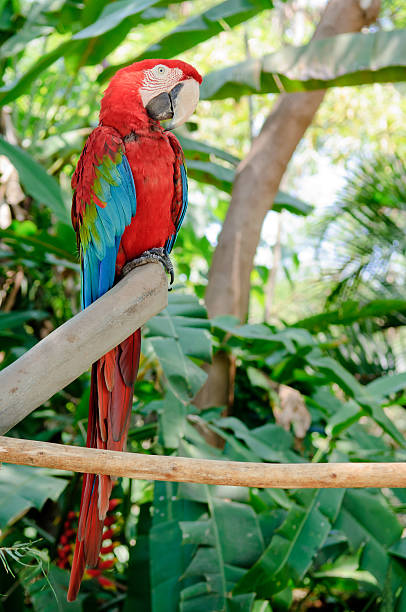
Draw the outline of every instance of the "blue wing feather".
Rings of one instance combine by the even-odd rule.
[[[105,293],[113,286],[115,277],[115,267],[118,250],[122,234],[136,213],[136,195],[134,182],[130,166],[126,157],[123,153],[119,164],[103,166],[102,162],[97,169],[97,179],[94,192],[101,202],[105,203],[105,208],[92,203],[95,208],[92,216],[84,220],[90,237],[86,245],[82,245],[82,308],[86,307]]]

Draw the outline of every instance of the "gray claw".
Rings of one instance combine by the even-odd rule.
[[[170,276],[170,285],[169,290],[173,289],[171,286],[174,281],[174,268],[168,254],[162,246],[158,248],[153,248],[144,252],[137,258],[125,264],[122,269],[122,276],[124,276],[137,267],[150,263],[159,261],[163,266],[165,270]]]

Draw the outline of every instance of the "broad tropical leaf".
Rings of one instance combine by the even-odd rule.
[[[310,566],[314,557],[325,542],[340,509],[345,490],[339,489],[312,491],[297,493],[297,503],[291,507],[285,521],[275,534],[261,557],[241,579],[234,589],[234,593],[246,593],[254,591],[261,597],[268,598],[284,589],[292,579],[296,581],[301,580]]]
[[[192,17],[177,27],[163,38],[135,58],[128,62],[106,68],[99,77],[99,81],[102,82],[111,77],[117,69],[125,66],[134,61],[139,61],[146,58],[169,58],[177,55],[218,34],[228,27],[233,27],[264,10],[272,8],[273,3],[268,0],[226,0],[221,3],[212,7],[199,15]],[[135,4],[127,1],[121,2],[121,4]]]
[[[405,569],[391,560],[390,549],[400,539],[402,532],[402,527],[394,514],[387,505],[379,492],[375,493],[364,491],[351,490],[346,492],[343,504],[337,519],[335,526],[345,534],[353,550],[363,549],[359,562],[359,569],[369,571],[376,579],[380,587],[383,591],[388,578],[388,568],[392,563],[392,576],[389,576],[389,583],[392,582],[394,591],[401,585],[403,586],[406,575]]]
[[[235,177],[235,167],[239,164],[239,159],[218,148],[202,142],[196,141],[192,139],[180,136],[179,139],[183,148],[187,162],[188,176],[200,182],[213,185],[221,190],[231,194],[233,184]],[[305,216],[311,213],[314,207],[296,197],[279,190],[276,195],[271,209],[277,212],[286,210],[294,214]],[[229,165],[220,164],[214,161],[215,158],[229,163]]]
[[[380,31],[363,34],[342,34],[332,37],[312,41],[307,45],[299,47],[286,47],[275,53],[265,56],[261,59],[253,59],[209,73],[202,83],[201,97],[205,99],[223,99],[228,97],[239,98],[243,95],[300,91],[308,91],[340,86],[358,85],[377,82],[393,82],[406,80],[404,49],[406,45],[406,30]]]
[[[211,340],[208,330],[210,326],[206,311],[195,297],[186,295],[171,295],[168,307],[158,315],[149,321],[146,327],[145,339],[150,343],[167,381],[167,387],[164,399],[153,402],[154,409],[158,413],[160,421],[160,441],[166,448],[177,448],[180,440],[183,435],[187,416],[187,407],[205,382],[207,375],[195,361],[202,362],[210,362],[212,349]]]
[[[28,321],[33,320],[41,320],[48,316],[48,313],[44,311],[34,310],[29,310],[25,311],[0,312],[0,333],[12,329],[19,328]]]
[[[45,171],[43,167],[39,164],[26,152],[16,146],[12,145],[0,137],[0,154],[6,155],[18,171],[20,180],[29,195],[33,197],[43,204],[47,205],[57,217],[60,221],[68,222],[69,218],[69,214],[64,202],[60,188],[56,180]]]
[[[31,508],[41,509],[47,499],[57,500],[60,495],[65,488],[68,482],[65,478],[57,478],[54,474],[58,472],[45,469],[8,464],[3,464],[0,473],[0,498],[8,502],[0,504],[0,528],[2,529],[18,520],[22,516]]]

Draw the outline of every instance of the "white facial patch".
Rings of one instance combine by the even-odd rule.
[[[158,65],[144,71],[144,77],[142,85],[140,89],[141,98],[144,106],[145,107],[151,99],[164,92],[168,92],[183,78],[183,71],[179,68],[170,68],[162,64],[158,64]]]
[[[182,88],[179,93],[176,100],[175,113],[173,119],[167,127],[167,129],[173,129],[183,124],[193,113],[199,100],[199,84],[195,79],[191,78],[182,82]]]

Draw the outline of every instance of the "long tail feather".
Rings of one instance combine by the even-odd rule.
[[[141,338],[140,329],[92,366],[87,447],[111,450],[123,450],[126,443],[133,397],[133,387],[137,374],[139,362]],[[102,540],[104,519],[107,513],[113,482],[111,476],[84,474],[78,529],[67,600],[73,602],[78,594],[85,567],[97,567]]]

